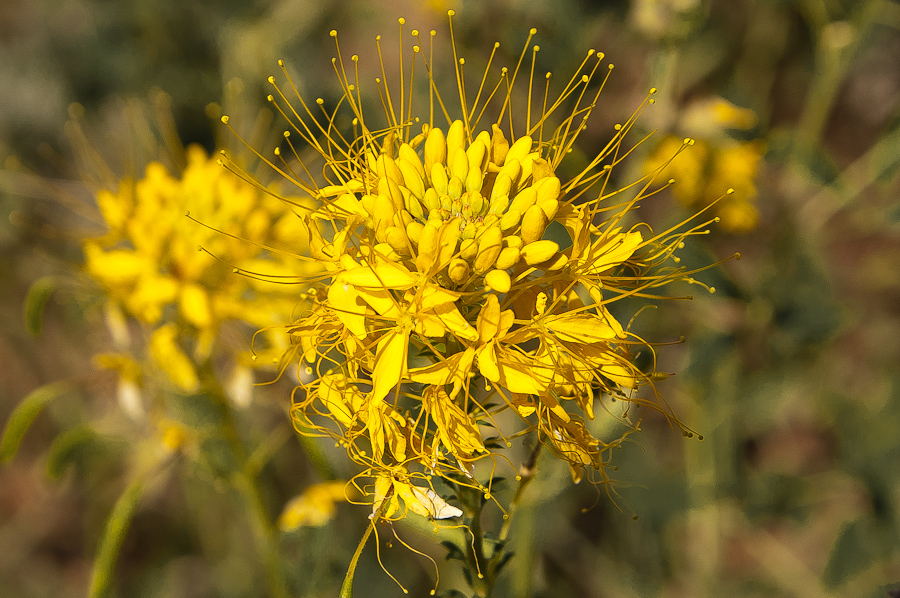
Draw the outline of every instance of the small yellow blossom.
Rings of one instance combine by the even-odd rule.
[[[306,246],[305,230],[288,205],[250,183],[234,176],[197,146],[187,147],[187,165],[179,179],[158,163],[148,164],[144,177],[135,182],[121,181],[118,191],[100,190],[96,198],[108,231],[101,237],[85,241],[85,271],[103,288],[109,301],[109,312],[130,316],[150,328],[148,349],[153,362],[181,392],[197,392],[200,382],[195,368],[210,357],[222,322],[241,319],[259,329],[282,323],[302,300],[296,284],[272,284],[271,280],[290,283],[313,270],[310,264],[294,257]],[[275,358],[285,350],[285,344],[276,342]],[[277,252],[279,246],[290,251]]]
[[[284,507],[277,523],[280,530],[285,531],[292,531],[302,527],[320,527],[325,525],[333,519],[336,513],[336,503],[347,500],[347,486],[345,482],[337,481],[331,481],[312,485],[299,495],[291,499]]]
[[[766,144],[760,139],[744,142],[729,138],[726,129],[746,130],[755,126],[757,119],[753,111],[738,107],[719,97],[707,101],[697,102],[687,109],[680,127],[691,133],[691,138],[683,139],[674,135],[665,136],[657,144],[646,163],[648,173],[663,164],[671,163],[670,174],[674,175],[673,194],[685,206],[694,209],[701,209],[717,201],[715,212],[721,219],[723,229],[738,233],[748,232],[758,225],[759,211],[755,201],[757,194],[756,182],[762,158],[766,150]],[[723,197],[728,188],[734,191]]]

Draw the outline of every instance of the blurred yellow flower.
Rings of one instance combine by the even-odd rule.
[[[302,527],[320,527],[325,525],[334,518],[336,511],[336,502],[347,501],[347,483],[340,481],[331,481],[312,485],[299,495],[291,499],[284,507],[277,523],[279,529],[283,531],[292,531]]]
[[[721,219],[723,229],[738,233],[748,232],[758,226],[759,212],[756,203],[757,191],[756,180],[767,145],[760,139],[744,142],[729,138],[726,129],[751,129],[758,119],[753,111],[736,106],[720,98],[714,98],[706,101],[696,102],[686,110],[681,121],[681,127],[693,136],[686,140],[674,135],[663,137],[648,157],[645,170],[652,173],[663,164],[669,164],[675,179],[672,189],[673,194],[685,206],[695,210],[703,208],[718,200],[714,211]],[[728,189],[734,190],[725,196]]]
[[[148,349],[154,363],[181,392],[196,392],[200,385],[196,365],[210,358],[222,322],[236,319],[260,328],[283,323],[298,303],[302,292],[294,285],[259,281],[260,277],[276,278],[277,282],[290,283],[311,271],[311,265],[294,257],[306,246],[305,230],[288,205],[253,184],[234,176],[197,146],[187,147],[187,165],[179,179],[169,173],[161,163],[148,164],[144,178],[134,182],[122,180],[117,191],[100,190],[96,198],[109,232],[101,237],[85,241],[85,271],[101,285],[114,309],[151,327]],[[249,347],[236,350],[233,359],[247,364],[240,354],[249,352]],[[285,350],[285,342],[277,343],[275,358]],[[279,252],[278,246],[291,250]]]

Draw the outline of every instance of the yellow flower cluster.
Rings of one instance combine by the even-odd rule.
[[[638,387],[652,385],[657,373],[641,371],[634,363],[637,348],[652,349],[611,314],[609,305],[626,297],[655,295],[653,289],[679,279],[694,282],[672,254],[708,223],[656,232],[629,217],[637,203],[655,193],[653,174],[624,187],[613,186],[613,170],[629,151],[624,143],[638,113],[616,128],[606,147],[567,177],[558,174],[595,107],[599,90],[591,82],[608,77],[613,67],[600,70],[603,55],[591,51],[561,91],[552,95],[549,72],[545,90],[535,90],[533,29],[515,69],[501,68],[495,84],[489,83],[493,53],[472,103],[466,93],[465,62],[453,48],[457,88],[453,102],[440,94],[433,54],[423,60],[419,33],[413,29],[412,68],[392,90],[383,77],[376,79],[386,121],[377,126],[364,111],[359,89],[359,57],[353,56],[350,76],[338,45],[334,67],[344,94],[334,111],[307,103],[298,93],[293,106],[277,84],[270,100],[291,125],[285,136],[292,158],[277,148],[271,165],[316,201],[301,218],[310,238],[310,255],[325,271],[306,290],[314,302],[291,327],[308,381],[296,391],[293,415],[300,431],[334,437],[374,481],[373,503],[387,517],[400,517],[408,511],[438,518],[460,515],[428,486],[434,474],[490,491],[476,480],[473,464],[484,457],[495,458],[512,437],[529,432],[571,466],[574,480],[595,471],[603,482],[610,449],[622,441],[596,438],[589,429],[598,399],[612,398],[666,411],[658,397],[639,398]],[[324,180],[311,176],[307,163],[324,161]],[[419,59],[426,73],[421,95],[414,84]],[[299,135],[313,150],[300,151],[290,135]],[[428,107],[418,116],[413,104],[426,98]],[[532,98],[542,98],[535,117]],[[522,66],[531,51],[531,72]],[[522,91],[515,84],[527,77],[529,82]]]
[[[221,324],[230,319],[245,321],[257,328],[274,326],[289,318],[298,301],[293,285],[275,285],[257,280],[255,272],[291,280],[310,271],[308,265],[289,255],[262,249],[270,244],[301,250],[305,243],[304,229],[286,204],[226,171],[199,146],[187,147],[187,167],[178,179],[159,163],[148,164],[144,178],[136,182],[122,181],[117,191],[101,190],[96,196],[108,233],[84,243],[87,273],[101,285],[107,297],[107,318],[125,354],[99,356],[100,364],[120,371],[124,380],[136,384],[142,370],[130,356],[136,351],[129,346],[126,315],[135,319],[152,329],[147,345],[149,357],[175,387],[184,392],[196,392],[201,384],[196,365],[210,358]],[[285,347],[284,342],[272,356],[282,353]]]
[[[754,111],[737,107],[723,98],[697,103],[685,111],[682,126],[694,135],[687,143],[690,147],[683,151],[685,140],[675,135],[669,135],[661,139],[647,161],[647,170],[657,169],[660,164],[671,162],[677,181],[672,187],[673,194],[683,205],[692,209],[702,209],[719,200],[714,210],[721,219],[722,228],[737,233],[744,233],[754,229],[759,223],[759,211],[755,201],[757,194],[756,180],[761,162],[766,150],[766,144],[760,139],[742,142],[728,137],[724,133],[726,129],[751,129],[758,120]],[[735,191],[730,197],[722,198],[722,189],[730,187]]]

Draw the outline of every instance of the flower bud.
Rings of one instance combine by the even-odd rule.
[[[524,157],[530,153],[533,142],[532,138],[526,135],[519,138],[510,147],[506,157],[506,164],[513,160],[521,161]]]
[[[492,128],[492,132],[490,152],[490,161],[498,166],[502,166],[506,158],[510,146],[499,126],[493,123]]]
[[[549,259],[558,252],[559,246],[556,242],[548,240],[540,240],[525,245],[521,250],[521,256],[529,266],[541,263]]]
[[[432,186],[438,195],[442,195],[446,193],[449,180],[445,166],[441,163],[436,163],[430,168]]]
[[[505,270],[515,265],[518,261],[520,257],[520,251],[518,247],[506,247],[501,250],[494,267],[500,270]]]
[[[483,232],[480,236],[478,242],[478,250],[473,264],[476,274],[482,274],[492,268],[502,248],[502,233],[499,227],[493,226]]]
[[[470,272],[468,263],[464,259],[458,258],[454,258],[448,266],[448,275],[453,282],[457,284],[462,284],[468,279]]]
[[[537,241],[541,239],[549,222],[546,215],[540,206],[534,205],[527,209],[522,218],[522,222],[520,235],[524,243],[527,244]]]
[[[443,164],[447,156],[447,146],[443,131],[439,128],[433,127],[429,132],[425,142],[424,151],[424,172],[433,174],[433,166],[437,164]]]
[[[498,292],[503,293],[507,293],[511,287],[511,280],[509,275],[505,270],[495,269],[487,273],[484,278],[485,285]]]

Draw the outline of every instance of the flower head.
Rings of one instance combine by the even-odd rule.
[[[303,226],[284,203],[226,171],[199,146],[191,146],[186,149],[187,164],[180,176],[174,176],[158,161],[148,164],[144,177],[136,181],[122,180],[116,190],[101,189],[96,197],[107,231],[103,236],[84,241],[85,271],[105,291],[107,318],[125,356],[103,356],[98,362],[121,371],[123,379],[134,383],[138,378],[118,365],[122,363],[136,364],[129,356],[141,351],[130,343],[126,315],[140,322],[148,330],[147,352],[151,362],[179,392],[196,393],[201,383],[197,366],[210,358],[223,323],[235,319],[260,328],[282,323],[297,305],[296,286],[256,281],[256,272],[293,281],[311,271],[309,264],[271,248],[275,246],[301,248],[306,244]],[[243,348],[235,357],[239,368],[254,362]],[[286,348],[283,342],[270,357],[277,359]]]
[[[414,29],[411,61],[400,49],[402,80],[390,85],[384,71],[375,80],[384,113],[372,113],[361,91],[359,56],[342,57],[339,44],[333,66],[344,96],[331,108],[322,99],[307,103],[284,70],[292,101],[273,76],[271,102],[290,124],[274,160],[258,155],[316,203],[299,214],[310,239],[310,255],[325,272],[311,281],[313,304],[290,326],[310,379],[296,395],[293,414],[300,430],[334,437],[375,481],[375,507],[394,489],[390,513],[400,513],[398,497],[415,513],[454,513],[433,492],[408,482],[413,471],[475,482],[472,463],[495,454],[511,435],[529,431],[570,465],[576,481],[585,474],[604,482],[609,450],[622,440],[594,438],[588,422],[598,414],[595,404],[612,398],[668,411],[656,398],[639,398],[639,388],[652,385],[657,374],[634,365],[639,349],[653,350],[610,312],[612,304],[626,297],[655,295],[655,288],[690,276],[673,255],[687,236],[698,233],[707,223],[655,232],[629,215],[640,201],[654,194],[655,172],[622,188],[613,184],[613,170],[631,150],[626,138],[649,97],[594,157],[572,169],[564,162],[589,121],[612,65],[602,67],[604,55],[591,50],[562,87],[553,86],[550,72],[537,84],[533,29],[516,64],[496,69],[498,43],[483,74],[472,79],[454,44],[451,75],[457,82],[452,94],[440,88],[439,65]]]

